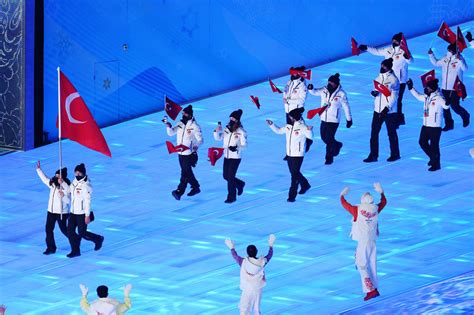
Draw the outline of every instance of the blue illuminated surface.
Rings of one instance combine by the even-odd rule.
[[[84,161],[94,186],[92,206],[97,218],[90,229],[106,236],[103,249],[95,253],[91,242],[82,241],[82,257],[68,260],[69,244],[56,228],[57,254],[44,257],[44,225],[48,191],[34,171],[35,160],[41,160],[44,171],[50,176],[58,168],[57,143],[30,151],[1,156],[0,207],[0,273],[1,303],[8,304],[7,314],[81,314],[79,282],[90,287],[89,299],[93,300],[96,285],[109,285],[111,296],[121,299],[123,286],[128,282],[134,285],[131,296],[133,307],[128,314],[236,314],[239,297],[239,270],[224,244],[224,239],[230,237],[235,240],[238,252],[243,255],[246,246],[254,242],[263,254],[267,250],[266,239],[269,233],[277,234],[274,257],[267,268],[267,285],[264,290],[262,309],[265,314],[391,313],[395,310],[418,314],[426,309],[427,294],[437,309],[467,311],[473,296],[472,273],[474,258],[473,161],[467,152],[474,146],[472,125],[462,129],[460,117],[453,113],[455,129],[441,136],[442,170],[434,173],[427,172],[427,159],[417,143],[421,125],[422,105],[407,92],[403,101],[407,124],[398,129],[402,159],[394,163],[384,162],[389,153],[385,127],[381,133],[379,162],[366,165],[362,161],[368,154],[373,101],[369,94],[381,60],[377,57],[364,54],[313,69],[315,86],[323,84],[331,73],[340,72],[343,86],[348,92],[355,124],[348,130],[342,123],[336,137],[345,144],[332,166],[324,166],[324,146],[319,137],[319,118],[314,120],[316,139],[302,167],[313,188],[293,204],[286,203],[289,176],[284,157],[284,137],[274,134],[264,123],[268,117],[280,125],[285,121],[280,95],[272,94],[267,82],[194,103],[197,119],[203,129],[205,141],[195,173],[201,184],[202,193],[192,198],[185,197],[178,203],[169,194],[178,184],[179,168],[176,155],[168,155],[164,142],[169,139],[161,122],[162,112],[103,129],[113,154],[112,160],[69,141],[63,141],[64,162],[71,175],[75,165]],[[349,239],[351,217],[339,204],[339,193],[345,185],[352,187],[347,199],[356,204],[361,196],[376,181],[381,181],[389,201],[380,218],[380,236],[378,243],[379,298],[363,303],[359,274],[355,271],[353,256],[357,244]],[[212,139],[212,131],[217,121],[226,121],[230,112],[238,108],[244,109],[243,123],[249,134],[249,147],[244,153],[239,175],[247,184],[245,193],[232,205],[224,204],[226,185],[221,176],[222,160],[213,168],[206,160],[207,147],[221,145]],[[425,53],[434,34],[408,40],[416,60],[410,73],[420,91],[419,75],[432,68]],[[438,39],[433,43],[437,56],[443,55],[447,46]],[[464,54],[468,64],[474,67],[474,49],[468,48]],[[474,75],[465,75],[465,85],[474,94]],[[248,95],[258,95],[263,108],[256,110]],[[308,96],[307,108],[319,107],[319,98]],[[463,104],[473,114],[471,96]],[[282,89],[287,77],[273,80]],[[472,22],[462,25],[463,30],[474,27]]]

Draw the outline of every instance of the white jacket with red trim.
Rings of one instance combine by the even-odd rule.
[[[229,128],[225,126],[224,130],[219,130],[221,131],[214,130],[214,136],[215,140],[223,140],[224,153],[224,157],[228,159],[241,159],[241,150],[247,146],[247,134],[245,130],[241,127],[240,127],[232,133]],[[237,146],[237,151],[233,152],[227,148],[231,146]]]
[[[306,139],[312,139],[314,133],[305,125],[304,120],[300,119],[302,120],[296,122],[292,125],[288,124],[284,127],[278,127],[273,123],[269,126],[275,133],[280,134],[286,134],[286,155],[290,157],[303,157],[305,153],[305,147]]]
[[[410,91],[414,97],[420,101],[424,102],[423,119],[423,126],[430,127],[441,127],[443,119],[443,109],[449,109],[443,96],[440,92],[439,89],[428,96],[424,94],[419,93],[414,87]]]
[[[65,182],[61,183],[61,188],[64,194],[62,198],[60,197],[59,188],[54,185],[55,184],[50,185],[50,180],[44,173],[41,169],[37,168],[36,171],[41,180],[45,185],[49,187],[50,191],[48,205],[48,212],[57,214],[61,214],[61,213],[65,214],[69,213],[70,193],[70,186]],[[62,203],[62,209],[61,206],[61,201]]]
[[[200,126],[197,123],[193,117],[192,119],[185,124],[180,121],[176,126],[172,127],[167,126],[167,134],[170,136],[177,135],[177,141],[176,145],[183,145],[189,148],[189,149],[177,153],[180,155],[191,155],[193,151],[193,147],[199,147],[203,143],[203,139]]]
[[[376,98],[375,96],[374,105],[374,112],[381,113],[386,107],[389,109],[389,113],[394,113],[396,109],[396,106],[393,106],[397,103],[399,90],[399,82],[397,78],[392,71],[389,71],[385,73],[380,73],[375,80],[376,81],[385,86],[391,91],[391,95],[387,97],[380,92]]]
[[[448,52],[444,57],[440,59],[436,59],[434,53],[429,54],[430,62],[435,66],[442,68],[442,84],[441,89],[448,90],[453,90],[455,82],[457,75],[462,82],[463,80],[463,72],[468,68],[466,63],[462,55],[460,55],[460,58],[450,52]]]
[[[286,85],[284,91],[283,96],[283,100],[285,108],[285,112],[288,114],[291,110],[298,108],[304,107],[307,94],[307,88],[305,80],[297,79],[295,80],[289,80]]]
[[[394,48],[392,45],[387,47],[381,48],[367,47],[367,51],[373,55],[383,56],[385,59],[392,58],[393,60],[393,66],[392,71],[393,69],[395,75],[401,83],[406,83],[408,76],[408,65],[414,61],[413,56],[410,56],[410,59],[406,59],[404,56],[405,51],[398,46]]]
[[[308,91],[313,95],[321,97],[321,107],[328,106],[321,116],[321,121],[329,122],[334,123],[339,123],[342,115],[342,111],[344,111],[347,120],[352,120],[351,115],[349,104],[347,98],[346,93],[339,84],[339,86],[331,95],[327,87],[317,88]]]

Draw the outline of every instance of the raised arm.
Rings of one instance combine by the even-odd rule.
[[[442,65],[442,61],[437,59],[434,54],[431,50],[430,48],[428,55],[429,53],[429,57],[430,61],[432,64],[433,65],[438,67]]]
[[[349,189],[350,188],[346,187],[341,191],[340,196],[340,200],[343,207],[353,216],[353,220],[355,221],[357,220],[358,208],[357,206],[354,206],[350,204],[350,203],[346,201],[345,196],[348,193]]]
[[[272,121],[267,119],[266,121],[269,126],[272,130],[274,132],[278,134],[284,134],[285,132],[285,128],[287,127],[279,127],[275,125]]]
[[[385,56],[386,52],[386,47],[378,48],[373,47],[369,46],[367,46],[367,52],[368,52],[373,55],[380,56],[386,57]]]
[[[423,102],[425,101],[425,97],[424,94],[419,93],[414,87],[411,89],[410,90],[411,94],[418,100]]]
[[[179,125],[177,125],[173,127],[172,128],[170,123],[168,123],[167,126],[167,132],[168,136],[173,136],[177,134],[177,130],[179,127]]]
[[[80,302],[80,306],[83,311],[88,314],[92,311],[91,310],[90,304],[89,304],[87,299],[88,289],[85,285],[81,284],[79,285],[82,293],[82,297]]]
[[[132,285],[131,284],[127,284],[124,289],[124,303],[119,304],[118,308],[117,309],[117,315],[119,315],[123,314],[129,310],[132,306],[131,304],[131,300],[129,296],[130,291],[132,287]]]
[[[226,246],[231,250],[231,253],[233,258],[237,263],[240,267],[242,265],[243,259],[243,258],[238,255],[235,249],[235,246],[232,240],[228,239],[226,239],[225,242]]]
[[[41,180],[45,185],[49,187],[49,179],[44,173],[41,168],[40,161],[38,161],[36,165],[36,169],[37,173]]]
[[[321,96],[322,93],[324,89],[324,87],[320,87],[322,88],[317,88],[313,89],[315,88],[309,90],[309,93],[316,96]]]
[[[385,206],[387,202],[386,197],[385,197],[383,189],[380,183],[379,182],[375,182],[377,183],[374,183],[374,188],[377,192],[381,194],[381,200],[379,204],[377,205],[378,207],[378,212],[380,213]]]

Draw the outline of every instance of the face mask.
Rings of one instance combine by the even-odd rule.
[[[392,42],[392,47],[394,48],[398,46],[400,45],[394,42]]]
[[[182,121],[185,125],[191,118],[188,116],[183,116],[181,120],[181,123]]]
[[[294,80],[296,80],[300,77],[296,75],[291,75],[290,79],[293,81]]]
[[[431,90],[426,87],[424,89],[424,93],[428,96],[432,93]]]
[[[230,130],[233,130],[236,124],[235,121],[230,120],[228,124]]]
[[[380,73],[385,73],[389,71],[391,70],[389,69],[387,69],[387,70],[382,67],[380,69]]]
[[[78,181],[82,180],[85,176],[75,176],[75,177]]]
[[[54,184],[57,188],[59,186],[58,179],[56,176],[50,179],[50,186]]]
[[[329,85],[328,83],[327,88],[330,93],[334,92],[337,88],[337,86],[334,86],[330,84]]]

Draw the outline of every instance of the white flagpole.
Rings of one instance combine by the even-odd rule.
[[[61,102],[60,81],[60,67],[57,67],[58,89],[58,134],[59,154],[59,170],[60,174],[59,175],[62,180],[62,155],[61,136],[62,136],[61,131],[62,127],[61,118]],[[60,213],[61,220],[63,219],[62,202],[62,198],[60,194],[60,203],[61,215]],[[61,186],[60,184],[59,190],[61,193]]]

